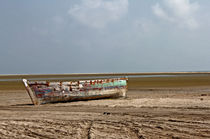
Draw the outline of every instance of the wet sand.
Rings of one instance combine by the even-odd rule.
[[[25,90],[0,90],[0,138],[82,138],[132,138],[132,139],[139,138],[210,138],[210,86],[199,86],[197,87],[189,87],[153,88],[129,89],[127,99],[109,99],[73,102],[67,103],[61,103],[49,104],[38,106],[33,106]]]

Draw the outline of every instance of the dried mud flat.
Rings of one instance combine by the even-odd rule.
[[[31,105],[30,99],[24,90],[12,91],[0,91],[0,138],[83,138],[133,138],[131,139],[140,138],[210,138],[210,87],[197,87],[193,88],[179,88],[163,89],[159,88],[149,89],[129,90],[128,95],[126,99],[109,99],[101,100],[83,101],[67,103],[59,103],[36,106]]]

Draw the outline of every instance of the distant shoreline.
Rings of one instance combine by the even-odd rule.
[[[0,74],[0,77],[5,76],[37,76],[41,75],[41,76],[45,75],[47,76],[50,75],[48,76],[56,75],[54,76],[65,75],[71,76],[79,75],[83,75],[81,76],[88,75],[86,76],[95,75],[160,75],[164,74],[165,76],[165,74],[169,75],[182,74],[210,74],[210,71],[204,71],[206,72],[200,71],[193,71],[191,72],[118,72],[120,73],[115,72],[111,73],[113,72],[107,73],[63,73],[55,74],[57,73],[47,74],[35,74],[37,73],[33,74]]]

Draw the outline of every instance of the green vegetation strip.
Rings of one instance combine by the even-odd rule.
[[[206,74],[208,75],[196,76],[181,76],[163,77],[143,77],[133,78],[129,78],[128,83],[128,89],[134,89],[153,88],[157,88],[184,87],[188,87],[205,86],[209,86],[210,84],[210,75]],[[22,82],[20,81],[0,81],[0,90],[18,90],[25,89]],[[37,77],[36,75],[36,78],[54,78],[54,75],[53,77],[51,76],[41,76]],[[61,75],[63,76],[61,77],[67,77],[65,76]],[[9,79],[10,77],[9,78],[5,78],[5,79]],[[77,75],[76,77],[78,77]],[[90,75],[89,77],[91,77]],[[14,80],[14,77],[13,78]]]

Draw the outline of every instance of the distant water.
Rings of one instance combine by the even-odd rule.
[[[192,74],[194,75],[190,74],[191,75],[187,74],[183,75],[183,74],[181,75],[135,75],[119,76],[86,76],[80,77],[82,76],[78,77],[62,77],[54,78],[56,77],[50,78],[27,78],[27,80],[33,80],[31,81],[36,80],[77,80],[84,79],[82,80],[89,79],[100,79],[115,78],[125,78],[123,77],[130,78],[142,78],[149,77],[147,78],[152,77],[179,77],[194,76],[205,76],[205,74]],[[17,78],[13,79],[0,79],[0,81],[22,81],[22,79],[20,78]]]

